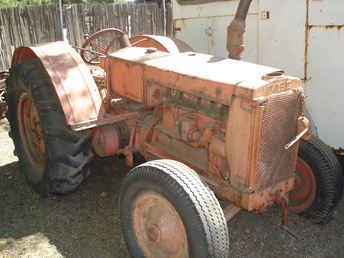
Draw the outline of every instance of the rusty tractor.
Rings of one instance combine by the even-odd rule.
[[[124,236],[129,250],[133,257],[204,257],[227,257],[229,253],[229,240],[226,222],[241,210],[266,212],[272,204],[283,204],[284,210],[281,227],[296,235],[284,225],[289,210],[295,211],[317,223],[324,223],[336,209],[343,193],[343,178],[339,163],[334,155],[323,142],[311,134],[309,123],[304,116],[304,95],[298,78],[288,76],[281,70],[245,62],[196,53],[183,42],[169,37],[143,35],[129,38],[119,29],[105,29],[87,38],[79,54],[68,43],[56,42],[32,46],[24,46],[16,49],[7,81],[7,115],[20,166],[29,184],[43,196],[68,194],[79,188],[90,172],[89,166],[94,152],[101,157],[119,154],[125,155],[126,165],[133,167],[134,153],[142,155],[147,162],[132,169],[125,177],[119,195],[119,210]]]

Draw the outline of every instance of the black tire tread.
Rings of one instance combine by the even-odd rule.
[[[88,130],[77,132],[72,131],[67,125],[61,105],[50,78],[40,60],[35,58],[27,60],[11,68],[10,75],[6,81],[8,92],[8,118],[11,128],[11,132],[19,159],[21,169],[24,173],[28,182],[43,196],[67,194],[75,191],[87,177],[90,173],[89,168],[89,164],[93,158],[93,154],[90,149],[90,140],[92,136],[92,132]],[[24,91],[29,93],[34,102],[42,124],[44,128],[43,132],[46,149],[45,166],[41,180],[33,180],[30,175],[26,172],[28,164],[25,160],[25,152],[22,146],[18,127],[16,106],[19,95]]]
[[[338,206],[343,194],[343,176],[340,165],[336,157],[329,147],[318,138],[314,136],[308,141],[301,140],[299,150],[299,157],[307,163],[314,173],[316,181],[316,194],[315,201],[305,210],[300,212],[299,214],[312,220],[313,223],[318,224],[323,224],[329,219]]]
[[[158,160],[145,163],[135,168],[128,173],[123,182],[120,194],[120,211],[123,211],[123,202],[121,205],[121,200],[123,200],[125,193],[124,189],[128,189],[133,182],[141,180],[145,181],[147,180],[160,181],[160,183],[174,189],[179,189],[178,193],[174,193],[178,198],[180,205],[187,210],[190,217],[191,227],[197,236],[198,252],[194,257],[227,257],[229,253],[229,240],[227,224],[222,210],[219,203],[214,194],[192,169],[179,162],[171,160]]]

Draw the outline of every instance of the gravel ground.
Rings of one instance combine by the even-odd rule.
[[[118,194],[121,181],[124,176],[129,170],[122,159],[114,157],[100,159],[96,158],[92,164],[92,174],[81,189],[71,195],[59,197],[42,198],[27,185],[23,176],[18,170],[18,160],[13,154],[13,145],[11,140],[8,136],[9,126],[6,119],[1,119],[0,124],[0,140],[1,148],[0,171],[0,257],[130,257],[123,239],[118,218],[117,205]],[[302,238],[296,239],[278,227],[283,211],[281,206],[272,207],[266,214],[241,211],[228,224],[230,234],[231,252],[231,257],[344,257],[342,245],[344,238],[344,205],[342,201],[337,211],[327,224],[319,226],[310,224],[307,220],[291,213],[288,217],[286,225],[295,230]]]

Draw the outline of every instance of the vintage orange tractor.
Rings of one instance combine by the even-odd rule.
[[[90,173],[89,166],[94,152],[101,157],[119,154],[125,155],[127,165],[133,166],[133,155],[138,152],[148,161],[132,169],[123,181],[119,197],[119,212],[127,245],[133,257],[188,257],[226,257],[229,253],[229,240],[226,222],[242,209],[249,211],[257,210],[264,214],[272,204],[284,204],[284,213],[280,226],[285,228],[285,219],[290,209],[318,223],[323,223],[332,215],[342,196],[343,180],[340,165],[331,151],[317,138],[311,135],[308,122],[304,115],[304,96],[299,79],[285,75],[281,70],[235,60],[219,58],[193,52],[189,46],[175,39],[161,36],[136,36],[129,39],[119,29],[106,29],[88,37],[79,54],[68,43],[58,42],[18,48],[14,53],[13,64],[6,82],[7,88],[8,117],[11,127],[11,133],[21,168],[30,184],[43,196],[67,194],[76,190]]]

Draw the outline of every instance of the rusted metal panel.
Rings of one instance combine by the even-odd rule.
[[[307,4],[308,0],[291,0],[285,1],[265,0],[263,1],[259,1],[259,11],[256,23],[258,31],[258,37],[257,41],[258,47],[258,63],[264,65],[283,68],[287,74],[303,79],[306,79],[304,68],[306,60],[305,59],[305,53],[306,41],[305,37],[306,33],[305,26],[307,19]]]
[[[212,52],[208,52],[211,47],[209,40],[209,27],[208,23],[209,19],[205,18],[198,17],[197,19],[180,19],[174,20],[175,32],[174,33],[176,37],[182,40],[193,47],[196,52],[209,54]],[[174,5],[173,11],[175,11],[175,7]],[[198,33],[194,33],[196,29]]]
[[[343,25],[344,23],[344,17],[343,13],[344,9],[344,2],[341,0],[333,0],[329,1],[319,0],[311,0],[313,1],[309,1],[308,8],[309,8],[308,13],[308,24],[311,25],[325,25],[323,26],[332,25]]]
[[[134,61],[130,61],[123,59],[109,57],[106,69],[108,75],[107,79],[108,83],[111,87],[111,93],[119,95],[130,99],[143,104],[144,105],[149,106],[157,104],[162,103],[162,90],[161,86],[154,83],[148,82],[142,80],[144,71],[144,67],[141,63],[136,61],[134,56]],[[132,56],[131,52],[136,48],[130,48],[129,51],[126,51],[131,58]],[[148,51],[145,48],[144,51]],[[148,57],[150,55],[145,55]]]
[[[111,88],[111,92],[138,102],[143,103],[144,99],[143,91],[144,87],[144,83],[142,79],[143,75],[143,66],[135,62],[128,62],[127,60],[119,59],[112,58],[112,54],[108,59],[106,70],[108,75],[107,78],[107,83]],[[127,52],[130,53],[130,51]]]
[[[343,91],[341,73],[342,75],[343,59],[338,57],[343,56],[344,0],[291,0],[285,1],[263,0],[261,1],[252,1],[247,18],[247,36],[246,40],[247,46],[243,54],[243,60],[270,66],[283,68],[287,74],[301,78],[307,96],[307,108],[312,118],[314,130],[314,134],[318,136],[329,145],[335,148],[344,147],[344,141],[337,140],[344,138],[343,133],[344,122],[342,109],[339,105],[342,101]],[[178,30],[174,32],[176,37],[186,42],[198,52],[207,53],[210,38],[214,37],[214,52],[216,56],[225,57],[229,54],[225,50],[225,41],[226,27],[233,17],[239,1],[231,2],[215,2],[210,4],[188,5],[182,6],[175,0],[173,2],[174,25]],[[214,19],[214,34],[210,37],[207,33],[208,19]]]
[[[175,88],[184,92],[219,102],[226,105],[230,104],[232,95],[253,99],[275,92],[279,92],[286,89],[277,85],[285,83],[285,87],[295,88],[300,86],[299,79],[288,77],[280,78],[279,84],[277,78],[267,78],[269,74],[284,74],[280,70],[268,67],[243,62],[220,58],[202,54],[184,53],[185,54],[172,55],[147,62],[144,78],[149,81],[156,81],[167,87]],[[193,85],[192,89],[187,85]]]
[[[238,1],[224,1],[213,3],[194,5],[180,5],[177,1],[173,1],[174,35],[194,48],[196,52],[204,53],[222,57],[227,57],[228,53],[226,49],[226,29],[230,21],[232,20],[238,5]],[[256,21],[257,21],[258,5],[258,1],[252,1],[247,19],[247,41],[246,49],[243,53],[244,60],[257,63],[257,41],[258,35]]]
[[[337,149],[344,146],[344,121],[343,98],[344,94],[343,77],[344,58],[340,58],[344,56],[344,26],[340,27],[337,26],[333,27],[318,25],[309,28],[308,37],[309,45],[307,51],[307,57],[308,61],[307,70],[307,74],[310,79],[306,83],[307,103],[307,107],[316,125],[316,133],[329,145]]]
[[[250,99],[261,97],[274,92],[284,91],[286,87],[295,88],[300,86],[299,80],[294,78],[284,77],[280,70],[239,61],[224,59],[202,54],[190,53],[170,54],[159,52],[148,53],[146,48],[132,48],[130,49],[124,49],[110,55],[109,58],[110,65],[107,69],[112,69],[111,77],[112,91],[118,94],[139,102],[143,102],[143,89],[144,85],[142,79],[149,82],[175,89],[224,104],[229,105],[233,94]],[[123,85],[123,87],[119,87],[115,85]],[[127,70],[128,65],[132,68]],[[193,85],[192,89],[188,85]],[[279,76],[272,76],[275,74]]]
[[[228,56],[228,52],[226,48],[226,28],[233,17],[231,14],[227,16],[210,16],[205,18],[201,17],[196,17],[180,19],[174,19],[174,28],[177,29],[174,33],[175,37],[184,41],[193,48],[196,52],[203,53],[225,58]],[[257,14],[250,12],[247,18],[246,43],[245,50],[242,54],[243,60],[255,63],[258,63],[258,47],[257,40],[259,33],[257,30]]]
[[[245,50],[242,54],[243,60],[269,66],[285,68],[286,73],[303,79],[305,76],[303,68],[305,63],[305,57],[304,52],[306,43],[304,26],[307,18],[306,5],[307,0],[293,0],[285,1],[266,0],[262,1],[252,1],[247,18],[246,41],[246,45]],[[222,57],[228,57],[225,44],[226,27],[233,18],[239,1],[216,2],[206,5],[193,5],[183,6],[179,5],[177,1],[173,1],[174,26],[179,29],[175,33],[176,37],[186,42],[198,52],[212,54]],[[209,51],[211,43],[215,48]],[[213,24],[214,28],[209,29],[209,24]],[[207,33],[210,29],[213,33],[211,34]],[[268,16],[264,16],[264,14],[268,13]],[[214,22],[210,22],[213,18]]]
[[[76,124],[85,121],[94,120],[102,116],[105,112],[98,89],[88,69],[80,57],[71,46],[63,42],[56,42],[40,45],[36,45],[28,47],[22,47],[16,50],[14,56],[12,66],[26,59],[36,57],[41,60],[53,83],[61,104],[68,124]]]
[[[343,72],[344,62],[342,56],[344,56],[344,15],[343,17],[344,3],[342,0],[323,1],[310,0],[308,6],[307,47],[305,51],[307,63],[305,67],[307,75],[307,80],[305,83],[307,97],[307,107],[315,124],[315,129],[314,133],[329,145],[337,149],[344,146],[344,112],[341,104],[344,93],[342,74]]]
[[[223,1],[209,4],[181,5],[177,1],[173,1],[173,15],[174,19],[192,18],[201,17],[208,17],[215,16],[213,17],[230,16],[234,16],[237,9],[238,3],[240,1]],[[259,1],[252,1],[252,3],[249,12],[252,13],[257,13]]]
[[[262,205],[262,196],[269,199],[267,189],[274,190],[277,185],[287,192],[293,189],[294,171],[298,148],[298,143],[287,150],[283,146],[288,142],[297,134],[296,120],[303,114],[303,107],[304,97],[300,89],[271,95],[271,97],[263,98],[259,101],[251,101],[239,98],[234,99],[230,109],[226,131],[226,153],[229,166],[229,181],[232,187],[238,191],[236,194],[238,199],[231,199],[241,206],[248,210],[257,209],[257,207]],[[285,109],[277,108],[281,106],[285,107]]]

